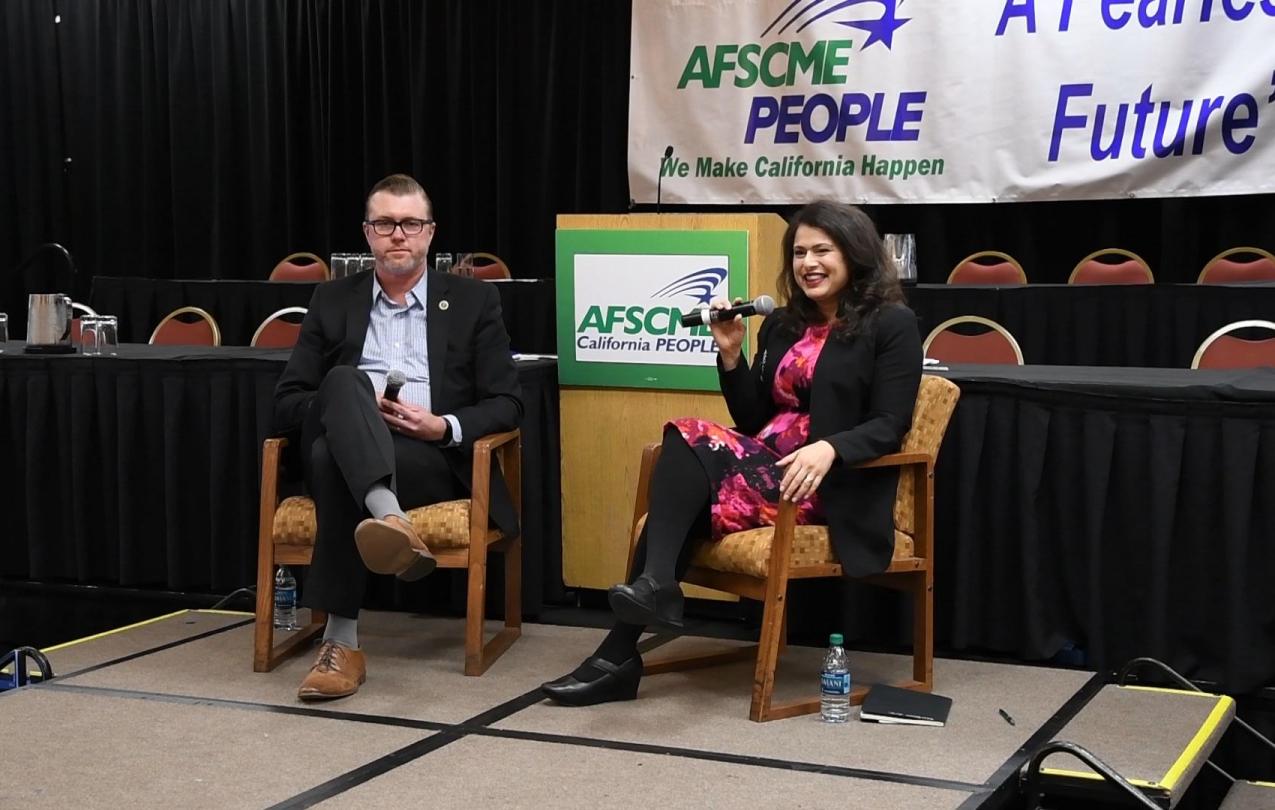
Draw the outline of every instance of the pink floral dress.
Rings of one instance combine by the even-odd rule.
[[[718,540],[731,533],[773,524],[778,510],[779,486],[785,471],[774,463],[806,444],[809,430],[809,394],[814,367],[828,336],[829,325],[808,327],[801,339],[785,354],[776,369],[771,394],[779,410],[754,438],[709,421],[692,417],[676,419],[665,425],[677,429],[698,457],[714,488],[711,510],[712,540]],[[797,523],[804,524],[822,521],[822,510],[817,493],[798,504]]]

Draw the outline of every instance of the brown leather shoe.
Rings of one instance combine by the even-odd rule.
[[[305,701],[333,699],[354,694],[366,679],[366,667],[364,653],[360,650],[353,650],[331,641],[324,641],[320,647],[317,659],[298,690],[298,698]]]
[[[420,579],[433,571],[437,562],[426,545],[419,537],[410,522],[396,515],[392,515],[384,519],[366,519],[360,522],[355,530],[355,542],[362,558],[368,569],[376,573],[397,575],[406,580]]]

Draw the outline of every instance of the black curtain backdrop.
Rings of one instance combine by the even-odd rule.
[[[0,303],[23,335],[27,291],[65,286],[43,278],[60,267],[38,261],[26,280],[13,271],[21,258],[45,241],[66,243],[81,266],[72,294],[86,301],[92,275],[209,279],[266,277],[277,260],[297,249],[326,254],[363,248],[359,225],[363,195],[373,182],[393,170],[412,173],[431,191],[440,223],[435,245],[438,250],[490,250],[506,258],[516,278],[553,276],[554,215],[561,212],[619,212],[629,209],[626,170],[630,0],[429,0],[5,0],[0,6]],[[1143,254],[1162,281],[1192,281],[1205,261],[1226,246],[1253,245],[1275,250],[1275,195],[1229,197],[959,205],[869,205],[883,232],[916,232],[923,281],[942,281],[955,261],[978,249],[1002,249],[1020,258],[1033,281],[1062,282],[1078,258],[1099,247],[1120,246]]]
[[[397,170],[415,175],[431,193],[439,222],[435,250],[490,250],[504,257],[517,277],[552,277],[554,217],[558,212],[618,211],[627,208],[626,147],[629,10],[628,2],[503,2],[499,0],[403,0],[294,2],[287,0],[8,0],[0,5],[0,252],[0,310],[15,316],[15,334],[23,334],[25,297],[31,286],[51,287],[37,265],[29,282],[12,269],[42,241],[68,245],[81,269],[72,294],[86,301],[92,275],[170,278],[265,278],[277,260],[297,249],[327,254],[366,249],[359,226],[365,192],[377,179]]]

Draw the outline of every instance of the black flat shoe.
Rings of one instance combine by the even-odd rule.
[[[650,575],[642,574],[631,585],[621,584],[610,587],[608,597],[609,603],[616,617],[625,623],[644,626],[654,624],[677,629],[683,628],[683,595],[677,583],[661,588]]]
[[[542,692],[556,703],[571,706],[586,706],[615,701],[631,700],[636,697],[643,668],[641,656],[635,655],[619,666],[598,657],[589,658],[585,663],[603,672],[599,678],[586,682],[581,681],[570,674],[541,685]]]

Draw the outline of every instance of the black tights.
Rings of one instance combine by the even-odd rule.
[[[646,523],[637,543],[630,582],[641,574],[647,574],[662,586],[676,583],[689,565],[696,545],[688,540],[707,536],[710,529],[711,492],[709,479],[697,457],[677,430],[669,427],[665,432],[660,457],[653,471],[650,487],[650,506]],[[594,654],[614,664],[621,664],[636,654],[637,642],[644,630],[643,626],[617,622]],[[586,663],[574,673],[579,680],[591,680],[602,673]]]

